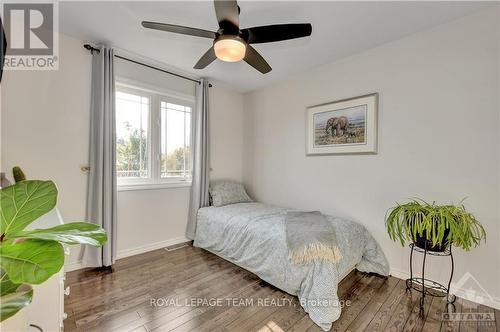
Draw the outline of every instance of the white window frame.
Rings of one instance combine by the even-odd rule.
[[[157,130],[161,131],[161,106],[162,102],[175,104],[180,105],[191,108],[191,129],[190,133],[191,133],[190,143],[192,144],[193,140],[193,123],[194,101],[193,103],[173,97],[163,95],[159,95],[159,114],[158,121],[159,129]],[[175,177],[161,178],[161,151],[158,151],[158,156],[159,160],[158,167],[159,167],[158,172],[159,179],[158,182],[162,183],[179,182],[183,183],[187,182],[191,183],[191,178],[181,177]],[[191,166],[192,164],[192,148],[191,153],[189,157]],[[159,135],[160,141],[161,139],[161,132],[160,131]],[[158,146],[161,149],[161,141]]]
[[[195,97],[193,96],[158,88],[144,83],[117,76],[115,80],[115,90],[127,93],[138,94],[142,96],[149,96],[150,100],[148,138],[148,178],[137,178],[131,179],[121,178],[117,178],[117,186],[119,191],[156,189],[169,188],[178,188],[191,186],[191,178],[177,177],[161,178],[161,102],[166,102],[186,106],[191,108],[191,146],[193,141],[193,121],[195,109]],[[190,157],[192,165],[192,148]]]
[[[116,84],[115,89],[116,92],[122,92],[149,98],[148,123],[147,148],[147,168],[148,178],[125,178],[117,177],[117,182],[118,186],[130,186],[137,185],[150,184],[151,182],[149,180],[152,174],[152,155],[151,151],[152,135],[152,115],[153,103],[154,95],[145,91],[137,89],[127,86],[123,86]]]

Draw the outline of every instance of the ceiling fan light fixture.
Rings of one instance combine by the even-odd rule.
[[[246,51],[246,44],[238,37],[232,37],[228,38],[221,38],[215,41],[214,45],[214,49],[216,57],[222,61],[231,62],[236,62],[241,60],[245,57]]]
[[[214,44],[199,59],[193,67],[195,69],[204,69],[217,59],[228,62],[235,62],[243,60],[259,72],[263,74],[269,73],[272,69],[267,62],[251,44],[255,44],[275,42],[305,37],[310,36],[312,31],[312,25],[308,23],[277,24],[253,27],[241,29],[239,20],[240,8],[236,0],[213,0],[215,12],[219,27],[217,32],[201,29],[171,24],[148,21],[143,21],[142,26],[149,29],[158,30],[187,35],[212,39]]]

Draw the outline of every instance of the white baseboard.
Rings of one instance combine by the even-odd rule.
[[[500,298],[496,298],[492,297],[487,294],[477,294],[479,293],[468,289],[457,287],[452,282],[450,294],[451,293],[460,298],[476,303],[485,305],[500,310]],[[391,268],[390,273],[392,276],[400,279],[405,280],[409,277],[409,272],[400,270],[399,269]]]
[[[117,259],[119,259],[140,254],[151,251],[186,242],[191,241],[184,236],[170,239],[163,241],[153,243],[138,247],[124,250],[118,251],[117,255]]]
[[[179,243],[189,242],[190,240],[185,237],[178,237],[162,241],[153,243],[138,247],[118,251],[117,255],[117,259],[120,259],[140,254],[159,249],[174,245],[181,244]],[[66,273],[67,272],[78,270],[84,268],[84,267],[81,261],[65,264],[64,268]]]
[[[72,263],[66,264],[65,263],[64,268],[65,272],[69,272],[81,269],[83,268],[82,262],[80,261]]]
[[[409,275],[406,271],[398,270],[400,269],[391,268],[390,271],[390,275],[397,278],[404,280],[406,280],[408,277],[409,279]]]

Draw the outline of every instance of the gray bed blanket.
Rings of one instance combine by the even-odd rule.
[[[297,211],[290,211],[286,213],[285,224],[289,257],[292,263],[299,265],[310,263],[316,261],[323,260],[336,263],[341,259],[341,254],[337,244],[335,232],[333,227],[326,217],[318,211],[307,212]]]
[[[237,265],[254,273],[262,279],[290,294],[298,296],[300,303],[311,319],[325,331],[330,330],[332,322],[339,318],[341,311],[337,294],[337,287],[342,278],[355,267],[360,271],[388,275],[389,271],[388,264],[382,250],[366,229],[358,223],[326,215],[327,221],[331,224],[336,234],[337,242],[343,257],[337,264],[322,260],[302,265],[292,264],[288,257],[285,224],[286,212],[294,210],[257,203],[239,203],[220,207],[210,207],[202,208],[198,211],[197,228],[194,245],[205,249]]]

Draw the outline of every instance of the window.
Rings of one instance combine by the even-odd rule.
[[[172,94],[155,92],[139,87],[117,83],[116,92],[116,162],[118,183],[120,190],[177,185],[189,185],[191,180],[192,161],[191,152],[191,116],[194,104],[194,97],[179,97]]]
[[[190,143],[191,127],[191,107],[176,104],[165,101],[161,101],[161,178],[179,178],[191,178],[191,172]]]
[[[117,157],[116,155],[117,177],[121,178],[135,179],[140,178],[148,178],[149,174],[148,168],[149,162],[148,135],[150,106],[151,102],[149,97],[136,93],[132,93],[121,91],[117,91],[116,96],[116,145]]]

